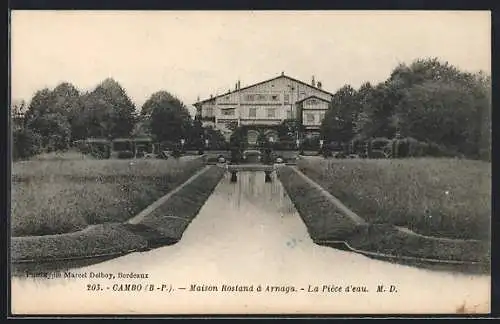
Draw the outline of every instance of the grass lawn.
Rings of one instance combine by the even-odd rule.
[[[201,159],[182,160],[117,160],[63,159],[39,159],[12,163],[11,209],[11,222],[12,236],[45,235],[72,232],[82,229],[92,224],[124,221],[132,217],[141,210],[186,180],[204,165]]]
[[[491,163],[470,160],[439,158],[416,158],[414,159],[372,160],[350,159],[343,160],[329,159],[302,159],[298,164],[299,169],[344,203],[348,207],[370,223],[403,226],[423,235],[490,241],[491,199]]]

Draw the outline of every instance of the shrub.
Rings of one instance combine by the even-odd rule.
[[[296,143],[295,141],[283,140],[282,141],[276,142],[273,146],[274,149],[277,150],[296,150],[297,148]]]
[[[126,150],[128,151],[118,151],[117,154],[117,158],[122,159],[126,159],[133,158],[134,156],[134,152],[130,151]]]
[[[456,149],[449,148],[441,144],[441,145],[436,143],[430,142],[431,143],[426,143],[425,148],[425,154],[429,156],[438,157],[453,157],[462,156],[461,152],[460,154]]]
[[[343,150],[343,146],[341,142],[340,142],[333,141],[326,145],[326,147],[329,151],[336,152],[341,151]]]
[[[171,155],[173,156],[171,157],[178,158],[182,155],[182,154],[181,150],[177,147],[176,146],[173,150]]]
[[[23,159],[31,157],[41,152],[41,136],[38,134],[27,128],[25,129],[15,130],[13,133],[13,147],[12,152],[14,160]]]
[[[408,157],[409,155],[409,142],[404,139],[394,139],[392,143],[392,147],[393,157],[397,158],[401,158]]]
[[[389,156],[391,156],[391,145],[392,141],[386,138],[380,137],[379,138],[375,138],[369,141],[368,144],[368,151],[367,153],[370,158],[385,158]]]

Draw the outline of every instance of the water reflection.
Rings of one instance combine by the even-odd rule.
[[[76,273],[148,273],[149,279],[75,279],[69,278],[51,279],[16,277],[12,279],[12,304],[14,313],[106,313],[129,314],[138,313],[161,314],[194,313],[409,313],[454,312],[465,303],[466,307],[476,305],[476,311],[489,311],[490,277],[432,271],[370,259],[361,255],[314,244],[308,234],[307,230],[275,175],[270,183],[264,183],[264,172],[238,172],[238,183],[230,183],[230,173],[226,174],[177,244],[141,253],[135,253],[96,264],[72,269]],[[255,293],[213,292],[189,292],[191,284],[202,285],[249,285],[294,286],[298,291],[294,293],[276,292]],[[136,293],[114,291],[112,287],[123,283],[172,285],[174,291],[168,294],[159,291]],[[319,288],[341,286],[367,287],[369,293],[352,293],[306,292],[315,285]],[[376,293],[379,284],[398,286],[398,293]],[[86,284],[97,284],[112,288],[99,292],[87,291]]]

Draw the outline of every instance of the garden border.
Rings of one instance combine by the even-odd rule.
[[[291,190],[292,185],[285,180],[280,172],[280,168],[288,168],[300,176],[303,183],[299,184],[311,188],[316,189],[329,204],[332,210],[340,214],[353,222],[353,227],[371,225],[361,217],[345,206],[342,202],[327,191],[317,183],[302,172],[297,167],[291,166],[283,166],[277,169],[278,177],[283,185],[288,194],[297,208],[299,214],[308,228],[310,236],[316,244],[329,246],[341,244],[350,251],[379,259],[405,261],[416,261],[424,264],[429,263],[434,263],[453,265],[485,265],[485,261],[471,260],[451,260],[405,255],[397,255],[386,253],[370,251],[356,248],[350,245],[348,238],[344,239],[329,239],[315,238],[314,229],[314,225],[310,225],[310,221],[304,219],[304,215],[299,211],[305,207],[310,209],[310,206],[296,206],[303,203],[297,201],[296,196]],[[406,228],[402,228],[395,226],[389,225],[400,233],[411,236],[417,236],[423,239],[434,241],[468,243],[475,243],[480,241],[472,240],[459,240],[461,239],[449,240],[450,239],[423,235],[415,232],[408,232]]]
[[[112,251],[108,253],[102,253],[92,254],[87,251],[79,255],[74,255],[61,257],[55,256],[51,257],[49,256],[14,258],[11,253],[11,264],[41,263],[63,261],[72,261],[96,258],[122,256],[129,253],[144,251],[159,247],[165,245],[175,244],[181,238],[176,238],[168,237],[161,232],[140,222],[161,207],[167,205],[176,198],[187,196],[191,196],[191,186],[201,181],[203,185],[197,189],[203,192],[203,199],[194,203],[196,208],[192,211],[199,211],[220,181],[225,171],[221,167],[205,165],[184,182],[166,194],[135,216],[122,223],[108,223],[89,226],[79,231],[47,236],[37,236],[15,237],[11,237],[11,251],[14,244],[25,244],[34,246],[38,244],[43,244],[52,245],[58,247],[64,246],[64,240],[75,240],[78,235],[84,235],[93,230],[104,230],[110,227],[110,230],[121,231],[131,236],[135,241],[129,242],[132,248],[123,246],[103,243],[112,249],[116,247],[116,251]],[[197,213],[188,218],[178,217],[170,215],[163,216],[162,220],[177,218],[181,220],[185,225],[181,230],[180,237]],[[202,176],[208,174],[209,170],[215,171],[208,180]],[[90,233],[84,240],[83,245],[88,246],[85,242],[93,239]],[[111,241],[112,237],[107,237],[106,240]],[[153,232],[152,238],[147,236]],[[79,244],[83,244],[80,240]]]

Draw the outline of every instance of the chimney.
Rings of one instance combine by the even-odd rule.
[[[311,84],[314,88],[316,86],[315,83],[315,78],[316,77],[312,76],[312,80]]]
[[[238,89],[239,91],[241,88],[241,82],[239,79],[237,83]]]
[[[238,90],[238,84],[236,81],[235,86],[235,90]]]
[[[210,99],[214,98],[213,97],[212,93],[211,95],[210,93]]]
[[[281,76],[284,76],[284,71],[282,71],[281,74]]]
[[[322,89],[322,84],[319,80],[317,83],[317,88]]]

